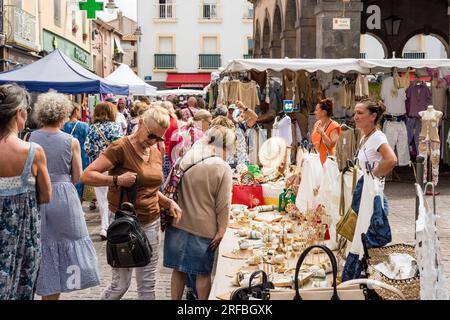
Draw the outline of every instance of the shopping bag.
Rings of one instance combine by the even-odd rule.
[[[250,175],[252,180],[251,185],[239,185],[237,184],[233,185],[232,194],[232,204],[236,204],[245,205],[249,208],[253,208],[257,206],[263,205],[263,190],[261,185],[257,185],[253,175],[247,172],[245,175],[248,176]]]

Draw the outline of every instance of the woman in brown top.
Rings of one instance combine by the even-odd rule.
[[[155,146],[157,142],[162,141],[165,132],[169,125],[169,116],[166,109],[159,107],[154,107],[145,112],[143,116],[139,121],[139,129],[130,136],[118,140],[111,144],[100,157],[88,167],[82,177],[82,181],[86,184],[96,186],[109,186],[108,199],[110,212],[115,212],[119,206],[121,188],[129,188],[134,185],[137,176],[139,177],[135,207],[137,215],[153,249],[153,255],[151,261],[146,267],[136,268],[136,278],[138,295],[140,299],[155,299],[156,270],[157,264],[160,233],[160,207],[168,208],[177,223],[181,216],[181,210],[177,204],[163,195],[159,190],[163,182],[162,161],[162,155]],[[119,299],[125,294],[129,287],[133,269],[113,269],[112,281],[102,294],[101,299]],[[103,175],[107,170],[109,175]]]

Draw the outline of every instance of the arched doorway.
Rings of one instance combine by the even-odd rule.
[[[443,38],[438,35],[432,34],[428,35],[422,34],[416,34],[407,40],[403,48],[401,57],[408,59],[446,59],[448,56],[448,50],[449,52],[448,44]]]
[[[361,35],[360,46],[360,58],[367,59],[384,59],[388,57],[388,50],[385,44],[380,38],[375,35],[368,33]]]
[[[255,58],[260,58],[261,56],[261,33],[259,20],[256,20],[254,40],[254,54],[253,54]]]
[[[263,44],[262,49],[262,58],[270,58],[270,38],[271,40],[270,25],[269,20],[266,16],[265,22],[264,20],[263,35],[262,40]]]
[[[286,6],[285,13],[284,18],[285,16],[285,24],[283,33],[281,37],[281,46],[282,56],[292,58],[298,57],[297,50],[297,33],[295,27],[296,22],[297,18],[297,0],[288,0]]]
[[[279,6],[277,5],[274,13],[273,28],[272,38],[271,45],[271,58],[282,58],[281,51],[281,38],[282,24],[281,11]]]

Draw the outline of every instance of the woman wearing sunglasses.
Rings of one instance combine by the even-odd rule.
[[[114,142],[88,167],[82,177],[82,181],[86,184],[96,186],[109,186],[108,197],[109,209],[112,213],[117,211],[120,206],[120,196],[122,188],[131,188],[139,177],[135,206],[137,216],[148,238],[153,250],[153,255],[149,264],[141,268],[135,268],[138,295],[139,299],[146,300],[155,299],[156,271],[158,258],[160,231],[160,208],[168,208],[170,212],[175,218],[175,223],[181,218],[181,210],[177,204],[163,195],[159,190],[163,182],[162,161],[162,155],[156,147],[157,142],[164,141],[163,137],[170,121],[168,111],[161,107],[156,106],[145,112],[140,120],[137,131],[130,135]],[[128,291],[132,275],[133,269],[122,269],[112,268],[112,281],[106,288],[102,294],[101,298],[107,300],[118,300]],[[126,194],[123,200],[128,201]],[[104,172],[108,172],[107,176]]]

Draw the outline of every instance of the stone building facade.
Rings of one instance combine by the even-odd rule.
[[[398,0],[394,2],[390,0],[252,0],[254,7],[254,38],[255,44],[254,53],[255,57],[274,58],[358,58],[360,53],[360,35],[366,33],[373,35],[381,42],[386,51],[386,57],[392,57],[393,52],[401,52],[409,39],[419,34],[433,35],[439,39],[448,50],[450,29],[449,14],[449,0]],[[333,30],[333,19],[343,17],[350,18],[350,30]],[[388,31],[386,22],[396,18],[400,23],[400,27],[396,32]]]

